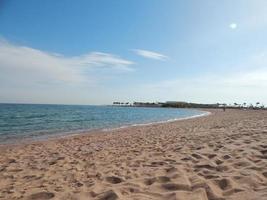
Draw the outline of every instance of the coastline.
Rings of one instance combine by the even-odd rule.
[[[179,121],[196,118],[200,117],[204,117],[209,115],[213,113],[211,112],[203,109],[187,108],[179,108],[182,109],[197,110],[204,113],[196,115],[187,117],[176,118],[160,121],[151,122],[143,123],[132,124],[119,126],[120,127],[108,128],[100,128],[88,130],[83,130],[58,133],[54,135],[52,134],[44,136],[38,136],[30,138],[19,138],[11,142],[1,143],[0,144],[0,148],[4,146],[13,146],[31,144],[29,143],[43,142],[53,140],[59,140],[63,138],[76,137],[74,136],[93,134],[98,134],[102,132],[107,132],[114,131],[127,128],[142,126],[148,126],[156,124],[168,123],[172,122]],[[211,110],[215,110],[213,109],[208,109]],[[161,108],[156,108],[159,109]]]
[[[158,124],[170,123],[172,122],[181,121],[185,120],[192,119],[200,117],[204,117],[209,115],[213,113],[212,112],[200,110],[201,109],[195,109],[193,110],[197,110],[205,112],[201,114],[188,117],[184,117],[171,119],[167,120],[152,122],[144,123],[132,124],[119,127],[115,128],[100,129],[100,131],[108,132],[111,131],[123,129],[128,128],[142,126],[140,127],[144,126],[148,126]]]
[[[267,198],[267,111],[239,110],[228,110],[224,112],[220,110],[207,110],[213,114],[207,116],[150,125],[129,127],[120,129],[73,136],[53,140],[41,141],[20,145],[2,147],[0,153],[0,199],[91,199],[95,200],[120,199],[126,200],[135,199],[181,199],[190,200],[194,199],[207,200],[262,200]]]

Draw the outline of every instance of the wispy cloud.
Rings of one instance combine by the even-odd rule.
[[[160,53],[146,50],[140,49],[133,49],[133,50],[136,54],[146,58],[158,60],[162,60],[163,61],[168,59],[168,56],[164,55]]]
[[[107,68],[116,71],[132,71],[131,66],[133,62],[112,54],[97,52],[92,52],[78,56],[70,57],[64,56],[56,53],[52,53],[40,50],[25,46],[15,45],[3,40],[0,40],[0,82],[3,84],[12,84],[18,82],[24,83],[28,82],[32,84],[44,82],[45,83],[75,83],[90,82],[92,77],[88,72],[89,70],[97,68],[105,69]]]

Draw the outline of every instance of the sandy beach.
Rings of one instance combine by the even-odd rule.
[[[204,117],[153,125],[133,127],[104,132],[87,134],[20,145],[0,145],[0,199],[29,199],[33,200],[50,199],[83,199],[114,200],[118,199],[133,200],[163,199],[172,200],[267,200],[267,111],[239,110],[228,110],[224,113],[220,110],[210,110],[212,114]]]

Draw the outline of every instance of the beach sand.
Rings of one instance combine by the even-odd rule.
[[[104,132],[87,134],[20,145],[0,146],[0,199],[60,199],[64,200],[85,199],[112,200],[120,199],[131,200],[147,200],[151,199],[184,200],[267,200],[267,111],[237,110],[226,110],[226,112],[211,110],[211,115],[203,117],[154,125],[139,126]]]

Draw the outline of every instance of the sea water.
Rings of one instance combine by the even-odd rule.
[[[135,125],[161,122],[170,120],[174,120],[193,117],[196,116],[204,115],[207,113],[205,112],[193,109],[161,108],[133,107],[102,106],[72,105],[57,105],[23,104],[0,104],[0,143],[10,143],[19,142],[26,139],[31,139],[35,140],[58,136],[62,136],[70,134],[75,134],[95,130],[100,130],[109,129]]]

